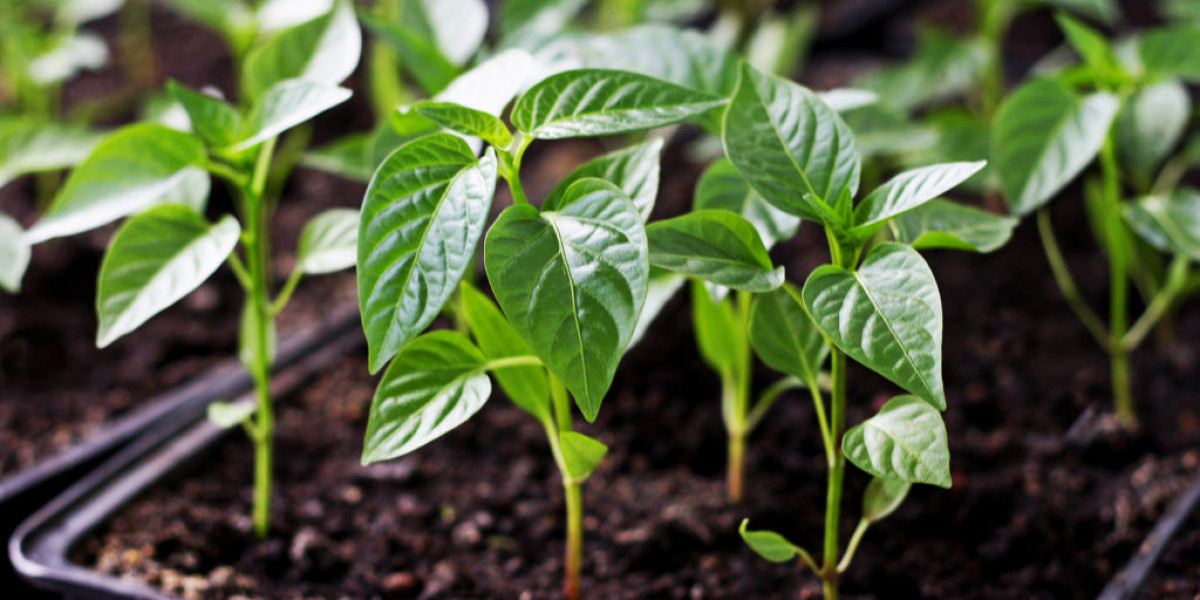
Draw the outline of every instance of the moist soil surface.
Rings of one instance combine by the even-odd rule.
[[[954,487],[949,491],[918,485],[895,515],[871,528],[842,586],[848,598],[1094,598],[1200,466],[1200,404],[1177,391],[1200,389],[1200,374],[1190,367],[1200,350],[1200,317],[1187,305],[1177,319],[1177,339],[1163,350],[1149,342],[1134,361],[1142,435],[1099,435],[1085,445],[1067,443],[1063,434],[1089,406],[1103,411],[1108,394],[1107,361],[1060,299],[1032,227],[1025,226],[1005,250],[986,256],[934,251],[929,256],[945,306],[945,376]],[[364,468],[357,463],[375,380],[367,374],[363,355],[342,359],[302,392],[280,399],[277,486],[271,539],[257,544],[250,533],[251,450],[237,435],[203,460],[203,470],[151,491],[77,548],[75,559],[114,576],[135,578],[179,595],[209,598],[553,598],[558,597],[563,529],[562,491],[540,425],[499,396],[466,424],[404,459]],[[611,446],[610,455],[585,487],[585,591],[592,598],[786,598],[819,596],[817,579],[794,564],[773,565],[752,554],[735,532],[743,517],[811,549],[820,548],[826,472],[810,402],[798,393],[780,402],[749,442],[746,503],[730,508],[723,497],[725,442],[719,414],[718,381],[696,356],[686,302],[682,295],[669,304],[642,345],[629,352],[597,422],[582,428]],[[1091,247],[1078,202],[1066,200],[1055,211],[1067,257],[1089,298],[1101,298],[1105,265]],[[874,375],[852,366],[850,424],[868,417],[898,391]],[[798,240],[775,251],[795,282],[826,258],[818,230],[807,225]],[[867,477],[851,468],[843,511],[843,543],[853,526]],[[664,179],[667,212],[678,208],[697,172],[681,166]],[[575,159],[576,146],[545,155]],[[756,384],[766,386],[773,376],[763,370]],[[665,164],[685,164],[675,154]]]
[[[1200,597],[1200,554],[1200,510],[1194,510],[1191,516],[1182,526],[1153,571],[1142,589],[1141,600],[1151,600],[1181,598],[1192,599]]]

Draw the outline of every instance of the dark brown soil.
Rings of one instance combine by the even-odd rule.
[[[1175,540],[1170,544],[1158,563],[1158,567],[1143,586],[1141,598],[1145,600],[1177,599],[1184,600],[1195,600],[1200,597],[1200,510],[1196,510],[1178,532]]]

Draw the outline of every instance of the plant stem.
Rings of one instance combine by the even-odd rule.
[[[823,563],[821,575],[824,595],[827,600],[836,600],[838,596],[838,579],[840,504],[842,496],[845,465],[845,457],[839,452],[845,427],[846,391],[846,368],[847,360],[845,354],[835,348],[832,351],[831,437],[834,444],[833,461],[829,468],[827,492]]]
[[[249,302],[257,317],[249,322],[254,329],[250,334],[254,342],[255,358],[248,367],[254,380],[257,400],[254,428],[258,434],[253,440],[255,444],[255,480],[253,518],[254,532],[259,539],[265,539],[269,532],[273,453],[272,454],[274,417],[270,389],[271,358],[268,354],[270,333],[273,329],[273,314],[268,291],[270,275],[269,251],[268,210],[263,196],[275,143],[274,137],[263,144],[260,149],[246,193],[247,199],[245,210],[250,234],[248,238],[247,259],[251,285]]]
[[[564,551],[564,580],[563,587],[564,595],[567,600],[578,600],[581,592],[581,577],[583,538],[583,514],[581,482],[573,479],[566,466],[559,439],[560,432],[573,431],[569,394],[560,380],[550,373],[550,383],[553,418],[544,419],[543,424],[550,442],[552,453],[558,466],[563,482],[566,511],[566,537]]]
[[[1128,305],[1129,281],[1128,254],[1131,247],[1121,215],[1121,194],[1118,168],[1113,141],[1110,135],[1099,153],[1103,180],[1103,196],[1105,207],[1105,232],[1108,243],[1110,290],[1109,339],[1116,341],[1109,347],[1112,389],[1115,411],[1121,423],[1130,428],[1136,426],[1136,415],[1133,403],[1129,366],[1129,354],[1120,342],[1125,337],[1128,327]]]
[[[1104,324],[1083,298],[1079,291],[1062,255],[1052,228],[1048,209],[1044,208],[1038,211],[1037,220],[1039,234],[1048,263],[1061,293],[1068,304],[1102,348],[1108,351],[1112,345],[1112,337]]]
[[[749,292],[738,291],[735,300],[736,311],[735,315],[738,322],[738,333],[735,350],[737,362],[730,373],[722,374],[723,384],[723,415],[726,421],[728,450],[727,455],[727,491],[729,504],[739,504],[744,498],[745,464],[745,441],[749,431],[748,420],[751,379],[751,352],[748,336],[752,296]]]
[[[745,447],[746,433],[741,431],[730,431],[727,437],[727,495],[729,504],[740,504],[744,497]]]
[[[990,120],[1003,97],[1006,81],[1003,46],[1004,38],[1015,13],[1014,3],[1007,0],[976,0],[976,7],[979,35],[985,46],[986,62],[981,74],[980,91],[980,103],[981,115],[986,120]]]
[[[844,573],[849,567],[856,551],[863,537],[872,523],[866,519],[860,519],[847,545],[846,551],[837,567],[838,574]]]

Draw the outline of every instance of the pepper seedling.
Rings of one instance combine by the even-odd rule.
[[[210,417],[220,425],[243,425],[256,445],[253,527],[259,537],[268,535],[274,422],[269,384],[275,349],[275,317],[283,310],[304,274],[333,272],[353,265],[357,216],[354,210],[335,209],[317,215],[302,231],[294,269],[279,293],[271,297],[273,278],[268,229],[276,200],[267,193],[267,179],[274,175],[272,157],[279,135],[350,98],[351,92],[337,85],[357,67],[360,51],[360,31],[348,2],[336,2],[330,13],[282,31],[249,52],[242,71],[242,107],[237,107],[215,97],[172,84],[169,90],[190,118],[191,133],[154,123],[138,123],[107,136],[73,172],[44,215],[22,237],[30,244],[87,231],[127,216],[105,253],[98,281],[96,305],[99,322],[97,347],[106,347],[193,291],[224,264],[228,264],[247,294],[240,325],[239,356],[254,380],[258,404],[250,408],[220,403],[210,406]],[[225,215],[212,223],[204,215],[212,174],[226,181],[235,193],[237,216]]]
[[[432,133],[397,148],[377,170],[366,193],[360,222],[357,260],[361,310],[372,373],[386,367],[371,408],[363,455],[365,465],[405,455],[461,424],[479,410],[491,395],[490,371],[512,400],[542,423],[564,487],[566,518],[564,593],[571,600],[580,597],[583,553],[582,485],[606,453],[603,443],[574,430],[571,397],[587,421],[594,421],[621,358],[636,333],[649,285],[649,254],[643,222],[652,207],[657,188],[660,142],[654,141],[595,159],[566,177],[537,208],[528,201],[521,180],[522,157],[532,141],[610,135],[650,129],[693,118],[725,104],[727,99],[638,74],[613,70],[583,69],[553,74],[525,91],[510,110],[513,129],[493,114],[453,103],[433,101],[416,104],[411,112],[454,133]],[[463,313],[476,343],[460,332],[441,330],[421,335],[461,287]],[[484,265],[498,309],[481,292],[460,283],[472,264],[484,231]],[[515,202],[487,226],[497,177],[505,179]],[[480,158],[464,137],[481,139],[489,145]]]
[[[760,327],[751,327],[751,341],[763,361],[802,382],[810,391],[828,466],[823,552],[820,559],[775,532],[749,530],[744,522],[741,535],[753,549],[769,561],[784,562],[798,559],[820,577],[825,598],[837,598],[839,583],[869,526],[894,510],[914,483],[951,487],[947,434],[939,412],[947,406],[942,381],[942,304],[932,271],[914,248],[902,242],[877,240],[888,224],[942,195],[984,167],[983,162],[938,164],[900,173],[856,203],[852,200],[858,190],[861,165],[855,139],[842,119],[812,92],[793,82],[766,75],[745,64],[735,93],[724,115],[723,139],[728,158],[757,194],[778,210],[820,225],[825,231],[832,262],[814,269],[801,289],[785,286],[760,296],[749,313],[757,313]],[[890,399],[873,417],[847,429],[847,365],[850,358],[910,393]],[[842,554],[839,536],[846,459],[874,478],[866,493],[860,522]],[[830,361],[828,405],[818,375],[827,353]]]
[[[1189,263],[1200,259],[1200,200],[1194,190],[1177,188],[1184,158],[1168,160],[1187,129],[1192,104],[1183,82],[1200,80],[1195,53],[1186,50],[1200,42],[1200,27],[1174,26],[1144,32],[1132,42],[1131,52],[1118,52],[1098,31],[1062,13],[1058,23],[1083,62],[1052,75],[1039,76],[1017,88],[1002,104],[993,127],[991,155],[1011,211],[1020,217],[1035,213],[1046,257],[1066,301],[1109,357],[1115,415],[1125,427],[1137,426],[1128,356],[1183,297],[1195,291],[1200,280]],[[1109,265],[1107,324],[1084,299],[1059,249],[1046,204],[1095,161],[1099,163],[1099,177],[1087,180],[1083,190],[1088,221]],[[1140,317],[1130,325],[1130,282],[1147,305]],[[1136,198],[1127,200],[1126,181],[1132,182]],[[1167,266],[1160,253],[1173,256]]]

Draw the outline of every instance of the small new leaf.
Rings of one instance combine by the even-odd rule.
[[[739,534],[755,553],[767,560],[776,563],[783,563],[791,561],[803,555],[804,551],[776,532],[766,530],[752,531],[747,529],[748,519],[744,519],[739,527]]]
[[[660,156],[663,145],[662,138],[657,138],[595,158],[575,169],[554,188],[543,203],[543,210],[557,210],[567,189],[576,182],[584,178],[593,177],[609,181],[623,190],[638,209],[644,221],[648,219],[655,204],[660,179]]]
[[[513,142],[512,134],[499,118],[489,113],[452,103],[431,101],[427,101],[416,104],[412,109],[444,128],[464,135],[478,137],[494,146],[506,148]]]
[[[912,396],[899,396],[889,401],[876,415],[847,431],[843,439],[843,452],[848,459],[862,470],[876,477],[895,479],[910,483],[924,483],[946,488],[951,486],[949,455],[945,426],[938,411],[922,399]]]
[[[234,150],[244,150],[255,146],[290,129],[351,98],[350,90],[332,85],[299,79],[280,82],[269,89],[256,103],[247,121],[245,133],[235,145]]]
[[[854,228],[851,232],[863,239],[870,236],[884,222],[918,207],[952,189],[986,166],[986,161],[937,164],[902,172],[869,194],[854,210]]]
[[[0,287],[14,294],[20,292],[21,281],[29,263],[31,254],[29,245],[25,239],[23,230],[19,223],[6,215],[0,213]]]
[[[356,209],[337,208],[325,211],[312,218],[305,226],[301,233],[297,248],[296,268],[307,274],[316,274],[331,273],[355,266],[356,257],[359,213]]]
[[[1200,262],[1200,192],[1189,188],[1184,188],[1165,195],[1156,195],[1144,197],[1126,206],[1124,217],[1137,234],[1150,244],[1165,252],[1184,255]]]
[[[531,356],[533,352],[492,301],[479,290],[465,283],[460,286],[466,321],[474,338],[486,357],[492,360],[520,356]],[[493,370],[493,374],[508,397],[519,407],[542,420],[552,416],[547,375],[541,366],[517,366]]]
[[[864,493],[862,504],[862,518],[869,523],[873,523],[883,519],[890,515],[902,504],[911,488],[911,484],[900,479],[874,477],[868,485]]]
[[[704,173],[697,184],[693,204],[695,210],[716,209],[728,210],[742,216],[757,229],[767,249],[794,236],[800,225],[800,219],[782,211],[769,204],[755,191],[732,163],[727,159],[722,158],[711,165]]]
[[[560,446],[567,476],[576,483],[586,480],[600,464],[608,451],[608,447],[599,441],[586,435],[572,431],[564,431],[559,434]]]
[[[256,412],[256,405],[252,402],[239,402],[233,403],[222,401],[216,401],[207,406],[207,420],[222,430],[241,425],[246,422]]]
[[[995,250],[1007,243],[1019,221],[1016,217],[1003,216],[969,206],[961,205],[945,199],[936,199],[889,221],[896,242],[907,244],[918,250],[942,248],[987,253]]]
[[[652,265],[730,288],[759,293],[774,290],[784,282],[783,267],[774,267],[760,236],[752,224],[737,214],[722,210],[697,210],[678,217],[653,223],[646,227]]]

